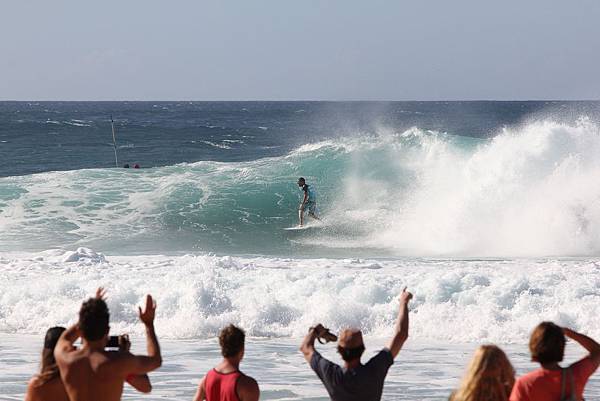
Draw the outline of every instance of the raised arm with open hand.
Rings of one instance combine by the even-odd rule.
[[[156,303],[153,299],[151,295],[147,294],[145,308],[143,311],[140,306],[138,308],[140,320],[147,326],[153,326],[154,319],[155,317]]]
[[[409,323],[409,318],[408,303],[413,297],[412,293],[408,292],[405,287],[402,292],[399,299],[399,311],[394,334],[387,347],[390,351],[394,359],[397,356],[404,343],[408,339]]]
[[[138,307],[140,320],[144,323],[146,329],[147,349],[148,356],[134,355],[124,355],[120,358],[119,367],[124,375],[140,375],[154,370],[161,366],[162,360],[160,348],[154,328],[154,323],[156,304],[151,295],[147,295],[144,309]]]
[[[106,289],[102,287],[98,287],[95,294],[95,298],[98,299],[106,301]]]
[[[162,359],[159,344],[154,329],[154,322],[156,307],[156,303],[149,293],[146,297],[146,302],[145,309],[138,308],[140,319],[146,327],[147,345],[147,349],[148,355],[152,360],[155,365],[154,369],[159,367],[162,363]]]

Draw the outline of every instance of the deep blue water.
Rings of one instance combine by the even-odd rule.
[[[502,126],[520,124],[524,119],[557,114],[562,119],[573,119],[582,114],[595,115],[600,107],[600,102],[0,102],[0,176],[24,175],[38,172],[114,166],[110,117],[114,117],[117,136],[119,164],[138,163],[143,167],[163,166],[204,160],[219,161],[244,161],[271,156],[280,156],[301,145],[329,138],[347,137],[377,132],[382,129],[401,131],[413,126],[423,129],[470,137],[483,138],[495,135]]]

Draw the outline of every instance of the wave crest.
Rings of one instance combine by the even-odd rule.
[[[356,248],[379,255],[484,256],[597,255],[600,251],[600,132],[598,125],[582,118],[574,125],[545,120],[502,131],[492,139],[484,140],[413,129],[398,133],[383,129],[376,135],[361,135],[304,145],[287,155],[240,163],[199,162],[144,170],[103,169],[56,172],[0,179],[0,250],[38,250],[53,247],[90,247],[107,252],[131,252],[212,251],[230,253],[288,254],[305,252],[331,255],[329,248],[335,248],[340,256],[356,254]],[[303,175],[318,189],[320,207],[327,224],[321,231],[287,234],[280,229],[295,224],[299,193],[294,180]]]

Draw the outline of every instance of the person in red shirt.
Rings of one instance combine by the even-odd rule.
[[[511,401],[559,401],[563,399],[583,400],[584,387],[590,377],[600,365],[600,345],[591,338],[567,328],[563,328],[551,322],[542,322],[534,330],[531,335],[529,345],[532,361],[540,363],[541,368],[526,374],[518,378],[514,386],[509,399]],[[566,340],[566,336],[578,343],[589,352],[588,356],[563,369],[559,364],[563,359]]]
[[[244,331],[233,325],[229,325],[222,330],[219,336],[219,341],[223,358],[222,362],[213,369],[208,372],[201,381],[193,401],[258,401],[260,393],[257,382],[252,378],[244,374],[239,370],[239,366],[244,356],[244,349],[245,335]]]

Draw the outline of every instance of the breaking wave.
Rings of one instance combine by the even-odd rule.
[[[100,169],[42,173],[34,175],[0,178],[0,251],[37,251],[57,247],[68,249],[85,246],[111,254],[202,251],[229,254],[289,255],[294,254],[353,256],[357,248],[376,256],[579,256],[600,254],[600,128],[583,118],[573,125],[543,120],[504,130],[490,139],[477,139],[412,129],[399,133],[382,131],[375,135],[363,135],[307,144],[284,156],[244,162],[221,163],[204,161],[150,169]],[[325,221],[323,228],[291,234],[281,229],[296,224],[299,193],[294,181],[302,175],[318,189],[320,210]]]

